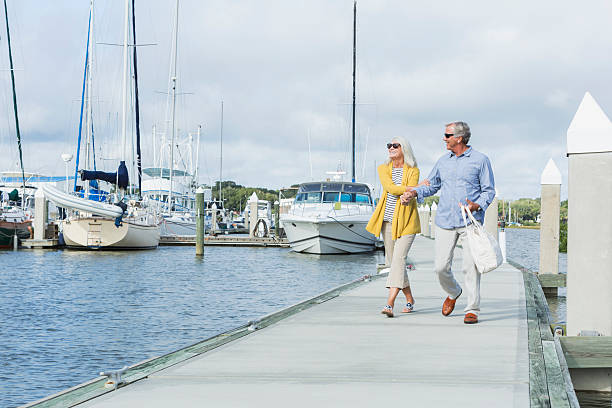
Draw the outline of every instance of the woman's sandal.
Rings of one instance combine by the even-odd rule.
[[[409,313],[413,311],[414,309],[413,303],[407,302],[405,307],[402,311],[402,313]]]
[[[394,316],[393,313],[393,309],[390,305],[386,305],[381,312],[383,314],[387,315],[387,317],[391,318]]]

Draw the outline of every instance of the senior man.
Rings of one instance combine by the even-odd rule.
[[[454,249],[460,237],[466,238],[466,230],[461,213],[460,205],[466,205],[480,223],[484,220],[485,211],[494,198],[495,194],[494,177],[490,162],[487,156],[468,145],[471,134],[469,126],[464,122],[453,122],[446,125],[444,137],[444,141],[449,152],[440,157],[428,177],[429,185],[422,185],[404,193],[400,199],[404,203],[415,197],[419,203],[423,202],[423,198],[441,191],[435,221],[435,269],[441,286],[448,295],[442,306],[442,315],[449,316],[454,309],[457,300],[463,291],[451,270]],[[469,324],[477,324],[480,310],[480,274],[477,270],[470,252],[468,240],[463,238],[463,269],[465,290],[467,294],[464,323]]]

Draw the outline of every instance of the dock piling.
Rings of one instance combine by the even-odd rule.
[[[254,238],[255,234],[255,228],[257,227],[258,215],[258,197],[254,191],[248,201],[249,215],[248,213],[249,221],[249,236]]]
[[[196,191],[196,256],[204,256],[204,244],[205,212],[204,189],[200,186]]]
[[[612,123],[591,95],[587,91],[567,131],[568,185],[567,327],[567,336],[577,336],[588,331],[607,337],[612,336],[612,253],[612,213],[608,210],[612,195]],[[575,388],[599,391],[609,391],[611,387],[612,368],[571,369],[571,373]]]
[[[437,209],[437,203],[433,202],[431,206],[430,213],[429,232],[429,236],[430,238],[435,239],[435,220]]]
[[[45,232],[47,224],[48,212],[48,202],[45,197],[41,189],[38,189],[35,194],[35,207],[34,230],[34,240],[41,240],[45,239]]]
[[[540,243],[540,251],[539,274],[558,274],[559,234],[560,196],[561,174],[551,157],[542,173],[541,178],[541,200]],[[555,287],[543,287],[544,293],[548,296],[557,296],[559,290]]]
[[[428,237],[429,235],[430,212],[430,211],[428,206],[424,204],[419,209],[419,214],[421,229],[421,235]]]
[[[281,235],[280,232],[280,214],[279,209],[280,211],[280,205],[279,201],[275,201],[274,204],[274,208],[275,216],[274,214],[275,220],[275,236],[279,239]]]

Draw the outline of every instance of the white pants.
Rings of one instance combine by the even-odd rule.
[[[463,296],[467,297],[467,305],[463,312],[478,315],[480,310],[480,274],[477,270],[470,251],[465,227],[450,229],[445,229],[441,228],[436,225],[435,236],[435,269],[441,286],[451,298],[455,298],[460,294],[462,289],[456,280],[451,268],[453,257],[455,247],[459,238],[462,237],[463,257],[463,262],[462,267],[464,275],[464,282],[465,286]]]
[[[382,230],[385,249],[385,264],[391,268],[387,278],[386,285],[387,288],[398,288],[403,289],[411,285],[406,271],[406,257],[417,234],[404,235],[395,240],[392,239],[392,222],[383,222]]]

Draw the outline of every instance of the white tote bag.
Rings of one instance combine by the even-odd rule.
[[[473,259],[477,269],[481,274],[489,272],[495,269],[502,264],[503,260],[501,249],[496,239],[489,233],[485,229],[473,216],[466,206],[461,206],[462,215],[466,229],[468,242]],[[472,223],[468,225],[466,217],[466,212]]]

